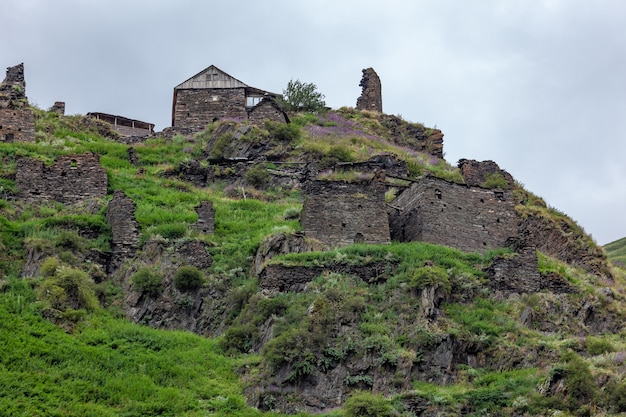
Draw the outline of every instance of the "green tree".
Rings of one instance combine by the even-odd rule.
[[[281,105],[285,111],[319,111],[325,107],[324,95],[317,91],[317,86],[312,83],[305,83],[298,80],[290,80],[286,89],[283,90],[283,97],[281,101]]]

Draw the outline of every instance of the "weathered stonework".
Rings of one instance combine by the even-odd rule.
[[[139,230],[139,225],[135,218],[136,204],[121,190],[115,190],[113,199],[108,204],[106,217],[112,233],[111,247],[113,255],[111,264],[113,269],[116,269],[123,260],[133,256],[137,250],[139,246],[140,235]]]
[[[52,112],[59,113],[57,114],[64,115],[65,113],[65,102],[59,101],[58,101],[53,104],[53,105],[49,110]]]
[[[390,242],[389,224],[387,218],[384,196],[386,188],[379,178],[375,177],[370,183],[353,183],[334,181],[324,181],[318,180],[308,181],[303,185],[304,201],[301,217],[301,223],[307,237],[315,239],[330,247],[338,247],[358,243],[366,243],[373,244]]]
[[[206,233],[210,234],[214,233],[215,226],[214,223],[214,212],[213,203],[210,201],[202,201],[195,209],[198,215],[198,219],[196,225],[196,230],[202,233]]]
[[[270,96],[264,98],[255,106],[248,111],[247,118],[254,124],[262,124],[265,120],[269,120],[281,123],[288,123],[289,119],[285,112],[283,112],[274,99]]]
[[[422,178],[406,190],[392,202],[394,208],[389,210],[389,216],[392,239],[398,241],[421,241],[453,247],[466,252],[483,252],[491,248],[506,247],[508,239],[517,236],[518,218],[515,211],[515,205],[511,192],[506,190],[491,190],[463,185],[432,177]]]
[[[496,257],[485,271],[489,277],[489,283],[490,287],[505,294],[514,293],[530,293],[548,290],[554,293],[566,293],[575,292],[575,288],[568,284],[565,279],[555,274],[543,275],[539,273],[538,266],[538,259],[536,248],[532,247],[528,247],[521,250],[517,253]]]
[[[356,108],[359,110],[368,110],[382,113],[383,110],[382,105],[382,88],[380,79],[372,67],[362,70],[363,75],[359,85],[362,87],[362,95],[357,99]]]
[[[22,158],[17,161],[16,174],[16,184],[18,191],[18,197],[28,201],[49,200],[70,204],[81,202],[86,200],[105,197],[107,190],[107,171],[99,164],[99,155],[92,153],[77,155],[60,155],[52,166],[45,166],[42,160],[27,158]]]
[[[508,184],[508,188],[512,188],[514,184],[514,179],[507,171],[503,170],[493,161],[481,161],[462,159],[457,163],[466,184],[472,186],[481,187],[490,176],[498,175],[505,179]]]
[[[32,110],[28,108],[29,104],[25,92],[26,85],[24,77],[24,67],[22,63],[16,66],[7,68],[6,78],[0,85],[0,142],[35,142],[35,131],[34,114]]]
[[[208,124],[220,119],[229,118],[243,120],[247,118],[245,88],[216,89],[193,89],[177,90],[175,97],[173,126],[179,128],[190,128],[196,130],[204,130]]]

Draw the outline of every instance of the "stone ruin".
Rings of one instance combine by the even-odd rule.
[[[16,66],[7,68],[6,77],[0,85],[0,142],[35,142],[35,130],[34,113],[29,107],[28,99],[25,94],[26,83],[24,77],[24,65],[20,64]]]
[[[17,160],[16,175],[16,184],[19,197],[27,201],[34,202],[39,200],[56,201],[66,204],[73,204],[92,199],[104,198],[106,196],[108,183],[106,170],[99,164],[99,155],[92,153],[65,155],[58,157],[53,165],[47,167],[42,160],[31,158],[21,158]]]
[[[198,215],[198,219],[196,225],[196,230],[202,233],[206,233],[210,234],[214,233],[215,226],[214,223],[214,210],[213,205],[211,201],[202,201],[195,209]]]
[[[356,109],[361,110],[368,110],[382,113],[383,110],[382,105],[382,91],[381,82],[379,77],[372,67],[362,70],[363,75],[359,85],[362,87],[362,91],[361,95],[357,100]]]
[[[413,184],[392,202],[393,206],[389,211],[389,219],[392,239],[400,242],[421,241],[448,246],[467,252],[484,252],[489,249],[506,247],[509,239],[517,236],[519,220],[515,210],[515,203],[511,190],[494,190],[460,184],[433,177],[424,177]]]
[[[508,183],[508,187],[503,187],[509,189],[514,186],[514,179],[509,173],[499,167],[495,162],[489,160],[480,162],[475,160],[462,159],[457,163],[466,184],[475,187],[482,187],[490,176],[497,175],[501,177]]]
[[[332,248],[358,243],[377,244],[390,242],[389,223],[387,217],[384,195],[386,190],[384,183],[384,176],[377,174],[370,182],[353,182],[314,180],[306,181],[303,186],[304,201],[301,217],[301,223],[307,237],[319,240],[325,245]]]
[[[121,190],[115,190],[113,198],[108,204],[106,216],[109,225],[111,229],[112,239],[111,244],[112,254],[111,265],[112,269],[116,269],[124,259],[132,257],[138,249],[140,240],[139,225],[135,218],[136,204]]]
[[[49,111],[57,113],[60,115],[64,115],[65,113],[65,102],[60,101],[56,101],[53,105],[49,110]]]

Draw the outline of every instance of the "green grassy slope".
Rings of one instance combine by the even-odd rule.
[[[613,263],[622,267],[626,266],[626,238],[623,238],[605,245],[604,244],[604,248],[609,258]]]
[[[596,316],[611,321],[624,312],[624,284],[618,277],[610,298],[600,290],[610,284],[547,257],[540,257],[540,270],[559,275],[578,290],[572,294],[530,293],[508,298],[492,292],[482,270],[497,253],[481,256],[427,244],[358,245],[334,251],[282,256],[271,260],[272,265],[339,266],[385,265],[384,281],[366,282],[348,273],[324,273],[315,279],[306,292],[266,296],[258,291],[258,280],[248,271],[252,256],[262,240],[273,233],[296,231],[300,226],[292,215],[301,209],[299,191],[270,184],[257,189],[245,183],[235,193],[224,179],[201,188],[172,173],[182,164],[200,158],[211,134],[150,140],[135,146],[139,166],[131,165],[127,157],[128,146],[103,137],[99,132],[82,124],[80,117],[63,117],[37,109],[37,144],[0,143],[0,197],[14,195],[16,157],[33,155],[51,163],[56,155],[90,151],[99,153],[109,179],[109,194],[121,188],[136,204],[143,242],[157,238],[171,245],[195,238],[209,242],[213,263],[206,273],[206,285],[226,292],[225,310],[228,329],[219,338],[206,338],[184,332],[156,330],[129,323],[119,311],[122,286],[110,280],[83,256],[90,250],[109,250],[110,233],[105,218],[106,201],[97,202],[96,207],[66,206],[56,203],[27,204],[12,198],[0,198],[0,415],[77,416],[276,416],[245,406],[243,389],[273,380],[279,370],[288,370],[287,385],[301,386],[313,372],[329,370],[349,360],[370,360],[371,372],[351,373],[343,382],[347,388],[371,391],[377,375],[384,375],[393,389],[349,401],[346,410],[335,410],[332,415],[354,415],[357,399],[375,408],[408,417],[416,414],[408,406],[417,402],[442,415],[552,415],[557,409],[564,415],[615,414],[626,409],[623,398],[626,394],[625,333],[591,335],[581,311],[591,305]],[[299,115],[293,118],[301,137],[279,139],[280,150],[293,160],[306,156],[331,163],[363,160],[380,151],[406,159],[411,176],[427,172],[458,181],[458,170],[446,163],[389,142],[383,126],[371,115],[346,111],[325,116]],[[447,375],[406,376],[401,369],[423,366],[443,339],[476,349],[477,363],[461,366],[448,384],[429,383]],[[216,234],[208,236],[194,231],[195,207],[202,200],[212,200],[216,211]],[[424,317],[419,307],[422,289],[437,283],[445,296],[436,319]],[[56,259],[29,279],[18,276],[34,253]],[[261,340],[260,330],[268,320],[273,323],[273,338],[259,351],[252,348]],[[259,128],[249,140],[274,140],[271,133]],[[519,317],[529,310],[538,326],[524,326]],[[82,304],[68,305],[73,288],[82,298]],[[207,164],[208,168],[230,175],[227,169]],[[273,408],[270,396],[264,406]]]

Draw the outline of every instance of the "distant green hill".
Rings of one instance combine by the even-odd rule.
[[[604,248],[610,260],[615,264],[621,266],[626,266],[626,237],[605,245],[604,244]]]

